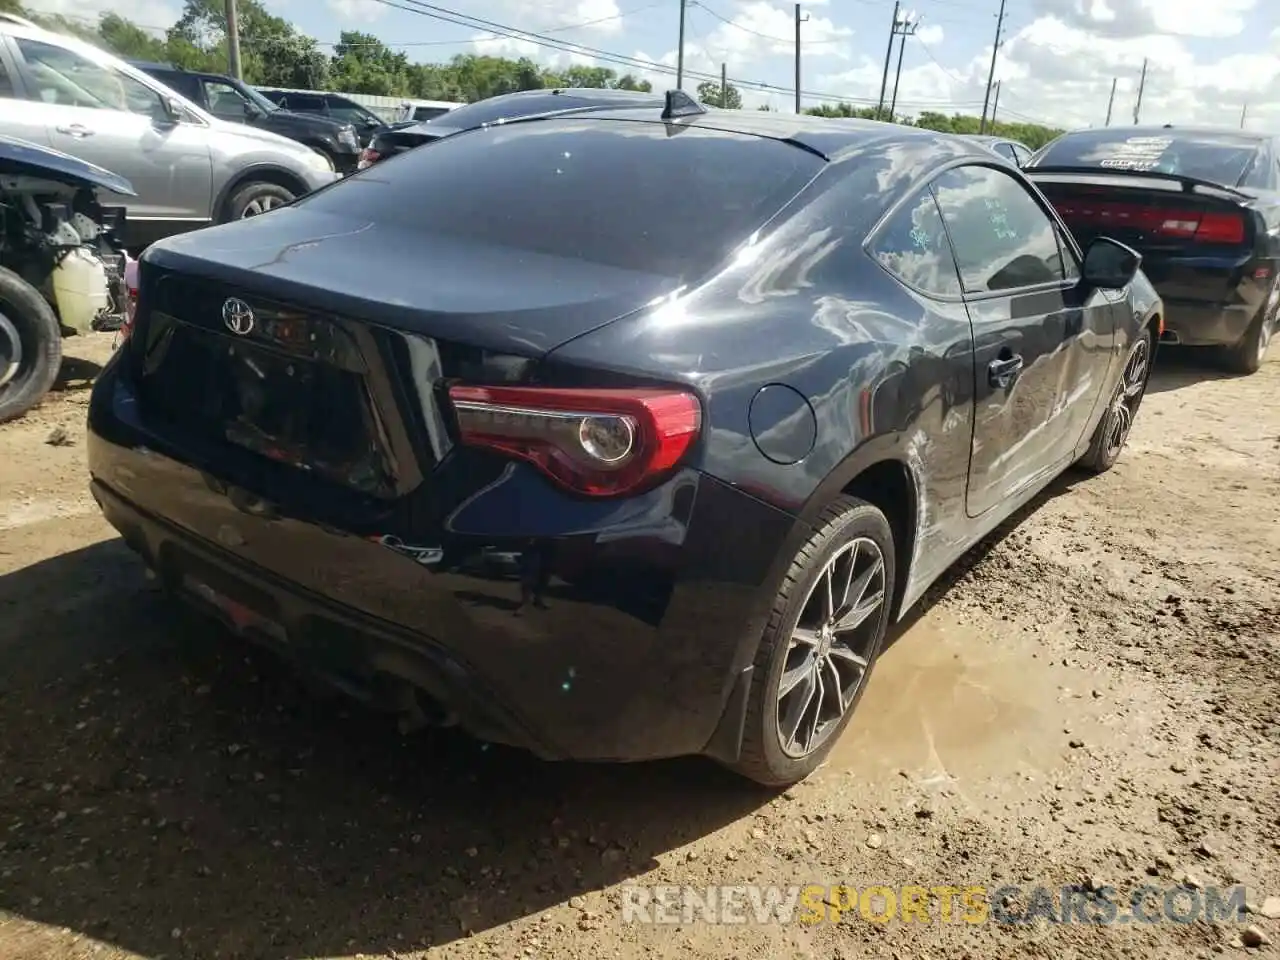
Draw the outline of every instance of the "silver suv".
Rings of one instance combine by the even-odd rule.
[[[264,212],[337,179],[331,162],[320,153],[279,135],[219,120],[144,73],[87,43],[51,32],[15,15],[0,14],[0,133],[48,146],[105,168],[130,180],[138,196],[127,203],[126,243],[132,250],[171,234]]]

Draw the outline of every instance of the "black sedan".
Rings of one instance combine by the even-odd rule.
[[[1027,170],[1083,245],[1102,234],[1118,238],[1143,254],[1143,267],[1166,304],[1165,338],[1169,343],[1216,347],[1232,371],[1255,373],[1263,362],[1280,313],[1280,138],[1237,130],[1166,127],[1108,128],[1067,133],[1049,144],[1034,156]]]
[[[619,761],[703,753],[764,784],[792,783],[814,770],[852,717],[887,632],[955,559],[1072,465],[1103,472],[1117,461],[1142,398],[1162,310],[1131,249],[1102,238],[1083,251],[1021,172],[965,139],[878,123],[705,110],[674,92],[665,106],[522,121],[458,134],[241,225],[220,226],[159,242],[143,255],[135,327],[96,384],[89,413],[91,487],[107,518],[167,586],[321,677],[415,722],[458,723],[482,738],[525,747],[544,757]]]
[[[490,97],[455,109],[432,121],[395,125],[379,132],[364,150],[359,162],[360,169],[454,133],[490,124],[542,115],[562,114],[623,107],[649,107],[660,109],[664,101],[662,95],[635,91],[595,88],[560,88],[523,91]]]

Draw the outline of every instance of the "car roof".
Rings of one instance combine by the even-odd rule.
[[[932,151],[940,157],[989,157],[989,151],[983,146],[965,138],[895,123],[847,118],[831,118],[770,112],[704,108],[704,112],[684,116],[663,122],[660,111],[637,108],[592,110],[584,116],[594,119],[610,119],[673,124],[705,128],[789,142],[834,161],[870,148],[896,144],[915,151]],[[544,118],[570,120],[579,116],[571,113]]]
[[[172,64],[134,60],[125,61],[136,69],[151,73],[157,71],[201,78],[216,78],[233,82],[234,78],[227,74],[222,74],[210,71],[192,70]]]

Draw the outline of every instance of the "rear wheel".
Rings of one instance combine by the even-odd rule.
[[[731,769],[757,782],[772,786],[785,786],[804,779],[821,764],[848,723],[860,699],[880,651],[888,625],[894,588],[895,546],[889,521],[877,507],[855,498],[841,497],[822,512],[817,531],[797,554],[779,592],[757,654],[740,758]]]
[[[295,199],[295,195],[284,187],[274,183],[262,181],[256,181],[248,184],[238,190],[232,197],[227,206],[226,220],[230,221],[253,217],[290,203]]]
[[[1150,329],[1144,328],[1131,347],[1119,382],[1111,398],[1108,408],[1097,425],[1088,450],[1078,463],[1080,467],[1094,473],[1106,472],[1115,464],[1126,442],[1149,380],[1153,343]]]
[[[1226,366],[1235,373],[1252,374],[1259,370],[1263,362],[1280,316],[1280,277],[1273,284],[1266,301],[1240,342],[1225,352],[1224,358]]]
[[[0,267],[0,423],[19,417],[40,402],[55,382],[61,363],[61,329],[53,310],[37,290],[12,271]]]

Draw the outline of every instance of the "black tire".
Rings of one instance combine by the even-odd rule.
[[[894,592],[896,548],[888,519],[878,507],[849,496],[838,498],[823,511],[817,523],[817,532],[804,544],[790,566],[774,603],[755,660],[740,759],[729,768],[756,782],[772,787],[788,786],[809,776],[824,761],[854,713],[869,680],[888,629]],[[857,645],[866,664],[857,676],[857,686],[848,691],[847,705],[837,719],[830,719],[820,737],[806,752],[786,751],[778,713],[791,713],[792,709],[780,709],[781,682],[789,662],[808,661],[810,652],[820,665],[820,674],[835,684],[831,674],[822,673],[822,646],[792,646],[792,636],[803,618],[808,622],[815,602],[822,607],[821,587],[828,566],[835,560],[838,582],[844,579],[840,564],[857,544],[855,563],[860,556],[869,570],[875,556],[866,544],[872,542],[878,550],[882,569],[878,579],[867,581],[868,601],[878,585],[883,598],[878,608],[863,620]],[[852,673],[857,672],[850,660],[827,656],[825,664],[833,670],[837,660]],[[817,709],[836,706],[828,702],[825,687],[818,687]],[[802,726],[808,723],[808,706],[799,711]],[[856,574],[852,578],[855,586],[862,574]],[[804,683],[795,692],[802,697]]]
[[[1260,369],[1280,317],[1280,277],[1273,281],[1266,300],[1240,342],[1222,352],[1223,365],[1232,372],[1249,375],[1255,373]]]
[[[296,196],[293,192],[278,184],[265,181],[253,181],[238,189],[227,204],[224,222],[229,222],[254,216],[273,208],[292,202]]]
[[[14,272],[0,267],[0,379],[5,381],[0,388],[0,423],[20,417],[41,401],[52,387],[60,370],[62,351],[61,327],[52,309],[38,290]],[[14,338],[20,346],[20,356],[10,345]],[[17,357],[16,367],[11,368],[11,360]]]
[[[1096,428],[1087,451],[1077,464],[1079,468],[1095,474],[1106,472],[1115,464],[1126,443],[1149,381],[1153,355],[1153,339],[1149,328],[1144,328],[1129,349],[1119,381]],[[1141,371],[1135,366],[1141,361]]]

